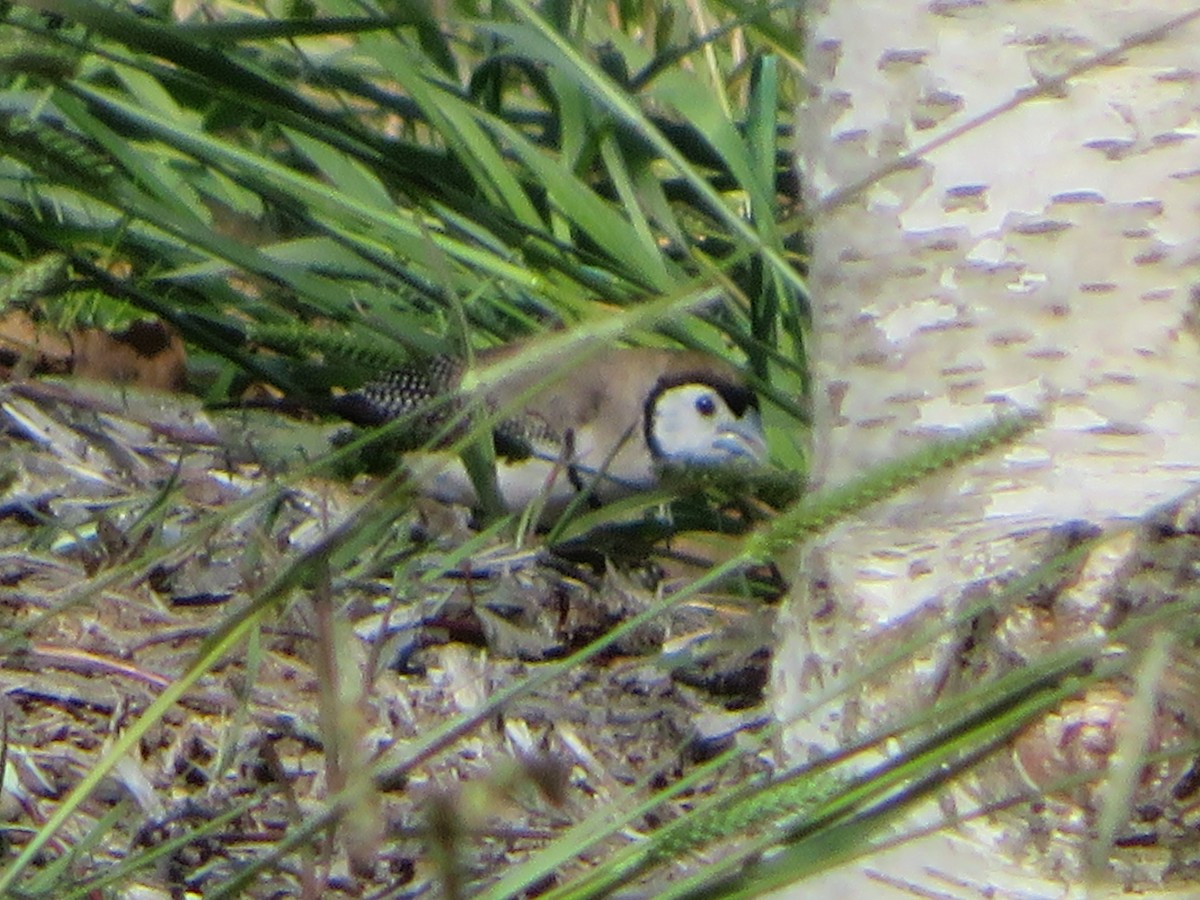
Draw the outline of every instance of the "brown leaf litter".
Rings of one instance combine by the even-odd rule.
[[[666,586],[650,568],[597,571],[548,562],[544,548],[517,549],[495,541],[463,552],[472,535],[458,526],[433,526],[411,501],[372,498],[370,482],[344,482],[275,465],[276,453],[258,454],[258,427],[234,414],[222,423],[191,401],[63,383],[26,382],[1,389],[0,600],[5,638],[0,678],[6,741],[3,807],[11,859],[163,691],[188,671],[213,635],[239,621],[252,624],[141,737],[134,752],[116,761],[34,861],[42,867],[95,836],[69,867],[73,886],[101,876],[123,861],[145,860],[118,883],[147,897],[200,896],[271,853],[338,802],[337,829],[318,830],[245,884],[245,896],[388,896],[472,894],[600,807],[628,809],[761,720],[760,696],[772,610],[731,593],[698,594],[587,663],[565,667],[563,676],[491,708],[488,698],[542,670],[651,603]],[[632,839],[623,831],[539,883],[548,888]],[[767,764],[752,753],[703,787],[732,783]],[[648,831],[689,803],[686,795],[629,826]]]

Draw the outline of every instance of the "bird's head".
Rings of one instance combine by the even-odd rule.
[[[756,397],[747,387],[723,379],[687,374],[660,380],[647,399],[644,422],[646,443],[656,462],[672,465],[757,465],[766,462],[767,449]]]

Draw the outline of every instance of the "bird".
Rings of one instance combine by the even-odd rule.
[[[498,417],[492,431],[496,462],[496,486],[506,511],[519,511],[538,498],[545,504],[543,515],[556,515],[580,495],[593,507],[655,487],[665,471],[762,466],[768,453],[757,397],[731,363],[703,351],[625,346],[575,359],[562,352],[544,352],[529,364],[503,365],[521,354],[532,355],[523,343],[480,350],[472,367],[449,355],[437,355],[392,371],[334,399],[333,411],[357,426],[377,426],[405,417],[407,422],[395,445],[399,451],[425,450],[440,432],[442,446],[461,438],[482,413]],[[475,486],[461,462],[445,454],[437,464],[416,467],[419,493],[445,503],[480,508]],[[476,392],[469,389],[476,372],[496,365],[503,369]]]

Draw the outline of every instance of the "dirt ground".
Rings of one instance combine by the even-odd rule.
[[[472,894],[600,808],[627,810],[722,751],[746,741],[747,753],[540,881],[549,888],[672,817],[696,795],[768,770],[770,755],[756,745],[773,607],[731,585],[691,596],[584,663],[569,662],[569,654],[688,582],[691,575],[660,561],[605,563],[602,553],[562,558],[537,545],[479,538],[465,526],[465,512],[378,499],[375,479],[342,480],[298,474],[261,449],[278,440],[233,414],[222,424],[188,400],[155,400],[63,382],[8,384],[0,398],[0,594],[5,640],[1,667],[6,754],[2,806],[11,860],[64,802],[73,812],[37,856],[41,868],[77,850],[64,876],[75,886],[105,875],[140,897],[204,895],[259,860],[270,863],[240,888],[248,896],[452,896]],[[114,757],[113,743],[132,731],[138,736],[132,752]],[[153,704],[181,684],[187,689],[161,713]],[[81,800],[71,793],[98,770],[104,774]],[[339,814],[325,817],[336,794]]]

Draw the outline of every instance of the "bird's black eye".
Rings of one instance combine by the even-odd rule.
[[[716,404],[714,398],[709,394],[705,394],[695,400],[695,408],[700,415],[706,418],[713,416],[716,411]]]

